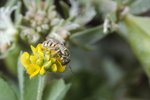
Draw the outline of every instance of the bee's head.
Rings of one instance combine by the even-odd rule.
[[[67,65],[71,60],[69,58],[65,57],[65,59],[64,57],[61,63],[63,65]]]

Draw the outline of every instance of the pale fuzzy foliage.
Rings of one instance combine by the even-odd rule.
[[[11,45],[15,40],[15,36],[17,32],[17,30],[15,28],[11,19],[11,16],[10,16],[12,12],[13,11],[17,8],[15,7],[11,7],[13,8],[7,7],[6,8],[2,7],[1,9],[0,7],[0,38],[1,36],[0,41],[0,52],[3,52],[8,49],[8,47],[12,46]]]

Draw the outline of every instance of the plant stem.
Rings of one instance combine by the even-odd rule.
[[[20,61],[20,57],[22,53],[22,52],[21,50],[20,55],[18,58],[18,66],[17,64],[18,77],[19,86],[20,94],[20,100],[24,100],[24,70],[23,66],[22,66]]]
[[[42,97],[45,84],[45,79],[46,75],[42,76],[39,75],[38,87],[37,96],[36,100],[42,100]]]

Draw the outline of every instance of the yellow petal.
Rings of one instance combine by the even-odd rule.
[[[54,63],[51,67],[51,71],[53,72],[57,72],[57,65],[55,64]]]
[[[43,57],[44,55],[42,48],[42,44],[38,44],[36,48],[36,50],[38,54],[39,57]]]
[[[36,48],[37,51],[42,51],[42,44],[38,44]]]
[[[32,64],[36,64],[36,60],[37,60],[36,56],[32,56],[34,55],[30,56],[30,60]]]
[[[20,59],[22,64],[26,69],[27,67],[30,63],[29,57],[30,57],[29,53],[28,52],[24,52],[21,56],[21,57]]]
[[[50,59],[52,63],[55,63],[56,61],[56,59],[54,58],[52,58]]]
[[[58,70],[56,71],[60,72],[64,72],[65,71],[65,67],[67,66],[62,66],[58,67]]]
[[[36,56],[36,47],[35,49],[32,45],[30,46],[34,56],[35,54]]]
[[[30,75],[30,79],[36,76],[37,74],[38,76],[38,74],[40,70],[41,69],[37,70],[33,73]]]
[[[34,77],[34,76],[38,75],[38,74],[40,71],[40,67],[38,65],[30,64],[31,65],[27,68],[27,72],[30,76],[30,78]]]
[[[40,66],[44,65],[43,64],[43,58],[40,58],[36,60],[36,64]]]
[[[39,51],[37,52],[39,57],[42,58],[44,57],[44,55],[43,51]]]
[[[46,72],[43,66],[40,71],[40,75],[44,75]]]
[[[43,65],[45,69],[49,69],[52,63],[53,62],[49,61],[47,62]]]
[[[60,72],[64,72],[64,71],[66,67],[67,66],[62,66],[62,65],[58,60],[56,61],[57,67],[57,71]]]
[[[38,49],[42,49],[42,44],[41,43],[37,45],[37,49],[40,50]]]
[[[52,50],[50,51],[51,55],[55,55],[56,53],[56,51],[54,50]]]
[[[45,55],[44,60],[47,61],[51,58],[50,57],[49,55]]]

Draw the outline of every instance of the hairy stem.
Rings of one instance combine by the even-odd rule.
[[[37,99],[35,100],[42,100],[42,97],[45,84],[45,79],[46,75],[42,76],[39,75],[38,88],[37,95]]]

